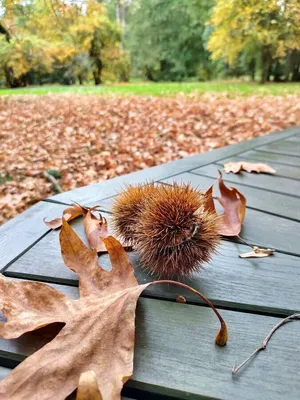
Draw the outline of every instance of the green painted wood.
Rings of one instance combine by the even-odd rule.
[[[4,268],[16,258],[26,251],[29,248],[38,240],[49,231],[48,227],[44,224],[43,219],[44,217],[53,218],[57,216],[61,216],[62,211],[65,207],[59,205],[41,202],[40,202],[26,210],[26,211],[6,223],[0,227],[0,271]]]
[[[300,143],[282,140],[263,146],[257,148],[259,149],[268,152],[270,152],[280,154],[287,154],[285,155],[300,157]]]
[[[203,292],[219,306],[242,310],[261,312],[276,315],[287,315],[296,310],[300,310],[300,258],[278,253],[272,257],[261,259],[240,259],[237,254],[246,252],[250,250],[247,246],[229,242],[223,241],[218,253],[214,255],[211,263],[203,265],[203,269],[186,281],[190,285]],[[77,275],[66,267],[63,262],[60,251],[58,232],[53,231],[38,243],[4,272],[8,276],[28,278],[57,283],[62,283],[76,286],[78,284]],[[190,301],[199,303],[199,299],[177,287],[159,286],[153,286],[145,291],[143,295],[174,300],[180,294],[184,294]],[[140,283],[145,283],[157,278],[151,276],[141,268],[137,254],[130,251],[129,256],[135,268],[136,277]],[[108,255],[100,255],[99,263],[104,269],[110,270],[110,263]],[[71,225],[85,242],[82,224],[78,221]],[[257,221],[251,227],[255,229]],[[263,234],[260,239],[264,238]]]
[[[298,167],[300,167],[300,159],[297,157],[290,157],[286,155],[279,154],[266,152],[264,151],[258,151],[258,149],[254,150],[248,151],[247,152],[239,154],[240,155],[238,156],[246,159],[257,160],[257,161],[269,163],[273,162],[278,164],[287,165]]]
[[[231,173],[224,176],[227,182],[238,183],[248,186],[256,188],[260,188],[266,190],[284,194],[288,196],[294,196],[300,198],[300,181],[293,180],[276,176],[277,175],[263,174],[259,174],[243,172],[244,173],[236,174]],[[211,164],[206,166],[196,169],[190,172],[197,174],[214,178],[217,178],[219,174],[217,169],[220,169],[220,166],[216,164]]]
[[[298,167],[291,166],[280,164],[273,162],[264,162],[268,165],[276,170],[276,172],[275,176],[278,177],[283,177],[293,179],[300,180],[300,168]],[[257,163],[257,160],[247,159],[243,158],[242,156],[237,156],[239,157],[231,157],[217,162],[216,164],[220,165],[222,170],[224,164],[226,163],[233,162],[241,162],[243,161]],[[242,174],[246,174],[246,172],[242,172]],[[254,171],[252,174],[256,175],[255,174]]]
[[[223,147],[209,152],[181,159],[158,166],[146,169],[95,184],[59,194],[51,198],[61,201],[70,202],[74,200],[83,204],[99,202],[101,200],[115,195],[127,184],[132,184],[144,182],[151,180],[158,180],[165,179],[175,174],[181,173],[219,160],[225,158],[253,149],[258,146],[270,143],[296,134],[300,132],[300,127],[294,127],[281,132],[277,132],[228,146]]]
[[[296,221],[300,221],[300,207],[298,198],[292,197],[255,188],[239,184],[228,182],[227,178],[228,174],[224,174],[224,181],[229,187],[234,186],[246,196],[247,200],[247,207],[262,211],[294,220]],[[185,173],[162,181],[171,184],[174,182],[190,182],[193,186],[205,191],[215,182],[215,178],[211,178],[191,173]],[[217,185],[215,185],[214,192],[214,196],[218,196],[219,193]]]
[[[296,135],[285,139],[284,140],[291,142],[295,142],[300,143],[300,135]]]
[[[219,327],[219,323],[211,309],[204,307],[150,299],[140,299],[138,303],[136,322],[136,340],[134,360],[134,374],[126,387],[141,389],[152,393],[154,399],[156,395],[168,395],[182,400],[206,398],[215,399],[240,399],[251,400],[259,398],[267,400],[299,399],[300,381],[294,377],[300,367],[299,344],[299,323],[295,322],[283,326],[272,338],[268,349],[262,353],[237,376],[232,378],[231,369],[233,365],[247,357],[262,340],[267,333],[279,320],[278,318],[228,311],[221,311],[229,327],[229,341],[227,346],[219,347],[214,344],[214,337]],[[13,357],[18,362],[39,349],[45,342],[45,338],[36,331],[14,340],[0,339],[0,364]],[[68,287],[63,290],[67,293]]]

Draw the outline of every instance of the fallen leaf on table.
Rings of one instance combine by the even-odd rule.
[[[99,219],[90,211],[88,211],[85,216],[84,221],[84,226],[86,235],[91,248],[99,252],[106,251],[105,244],[101,238],[106,238],[109,236],[108,229],[107,221],[101,214]]]
[[[253,250],[251,252],[239,254],[239,257],[244,258],[260,258],[267,257],[273,255],[275,250],[273,249],[268,249],[260,248],[256,246],[253,246]]]
[[[224,169],[225,173],[230,173],[230,172],[234,173],[238,173],[242,171],[243,170],[249,172],[264,173],[275,174],[276,172],[277,171],[266,164],[262,163],[253,163],[242,161],[240,162],[233,162],[225,163],[224,165]]]
[[[99,219],[93,213],[94,208],[91,208],[86,214],[84,218],[84,225],[85,231],[90,247],[98,252],[107,252],[106,247],[102,239],[107,237],[111,235],[108,228],[108,224],[106,218],[99,213]],[[122,238],[117,238],[124,247],[128,248],[128,246],[124,246],[124,242]]]
[[[101,400],[103,399],[100,393],[98,386],[96,375],[94,371],[88,371],[81,374],[78,385],[76,400]]]
[[[235,236],[240,233],[245,216],[246,208],[246,199],[244,195],[235,188],[229,188],[225,185],[223,179],[222,174],[220,171],[218,180],[220,195],[217,199],[222,206],[224,210],[223,215],[220,215],[220,223],[219,234],[223,236]],[[206,191],[207,200],[205,208],[208,211],[217,213],[213,200],[212,194],[213,186],[212,186]]]
[[[88,212],[88,209],[78,204],[72,204],[72,206],[67,208],[63,211],[63,217],[66,221],[70,221],[77,218],[78,217],[84,215]],[[56,218],[50,221],[46,221],[46,218],[44,218],[44,221],[47,226],[51,229],[57,229],[61,227],[62,225],[62,218]]]
[[[60,242],[62,255],[65,265],[78,275],[80,299],[74,301],[50,286],[40,282],[12,281],[0,274],[0,304],[7,321],[0,323],[0,336],[7,339],[17,338],[25,333],[56,322],[64,323],[64,326],[54,339],[22,362],[5,378],[0,383],[0,400],[26,400],[34,398],[41,400],[55,399],[63,400],[77,388],[80,376],[85,383],[88,375],[81,376],[87,371],[94,371],[96,378],[90,378],[97,384],[103,400],[119,400],[122,387],[132,374],[133,370],[134,339],[135,333],[135,311],[138,297],[147,286],[157,284],[172,284],[188,289],[203,299],[213,310],[219,319],[221,326],[215,340],[216,344],[223,345],[227,343],[228,335],[226,323],[210,301],[199,292],[182,283],[168,280],[150,282],[139,286],[127,254],[119,242],[111,236],[103,239],[111,260],[112,270],[108,272],[99,266],[97,252],[86,247],[64,218],[60,235]]]

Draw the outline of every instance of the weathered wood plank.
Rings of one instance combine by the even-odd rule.
[[[257,160],[261,162],[266,162],[268,163],[275,162],[278,164],[300,167],[300,159],[297,157],[290,157],[286,155],[264,152],[266,151],[261,151],[257,150],[253,150],[243,153],[239,154],[239,158],[240,157],[253,160]]]
[[[280,154],[285,154],[291,156],[300,157],[300,143],[282,140],[271,143],[270,144],[256,148],[259,150],[263,150],[263,151],[275,153]]]
[[[300,180],[300,168],[297,167],[280,164],[273,162],[267,162],[267,164],[276,170],[276,172],[275,176],[278,177],[282,177]],[[233,157],[225,159],[221,161],[218,161],[216,164],[221,166],[223,168],[224,163],[235,162],[242,162],[240,161],[252,162],[256,163],[258,161],[256,160],[246,159],[241,156],[237,157]],[[246,172],[242,172],[242,174],[246,174]]]
[[[44,235],[49,231],[43,220],[44,217],[53,218],[61,214],[64,207],[54,204],[40,202],[0,227],[0,270],[25,251]]]
[[[288,196],[295,196],[300,198],[300,181],[293,180],[286,178],[279,177],[275,175],[259,174],[249,173],[246,172],[238,174],[226,174],[225,178],[227,182],[239,183],[251,187],[258,188],[284,194]],[[217,178],[219,174],[217,170],[221,168],[216,164],[211,164],[206,166],[196,169],[190,172],[197,174],[214,178]]]
[[[296,136],[289,137],[285,139],[284,140],[288,141],[300,143],[300,135],[294,135]]]
[[[158,180],[165,179],[173,175],[205,165],[252,149],[258,146],[273,142],[296,134],[300,131],[300,127],[294,127],[281,132],[276,132],[269,135],[263,136],[221,148],[217,149],[213,151],[181,159],[158,166],[146,169],[95,184],[73,190],[56,195],[51,199],[56,199],[60,201],[70,202],[74,200],[82,204],[93,203],[97,202],[108,197],[114,196],[127,184],[131,184],[143,182],[151,180]]]
[[[217,347],[214,343],[214,337],[218,328],[218,322],[211,310],[205,307],[148,299],[140,299],[137,307],[136,330],[136,340],[134,362],[134,375],[127,385],[128,388],[139,388],[150,392],[154,395],[169,395],[182,400],[187,399],[211,398],[218,399],[239,399],[252,400],[259,397],[266,400],[299,399],[300,381],[295,378],[295,373],[300,367],[300,358],[295,350],[299,347],[298,322],[284,325],[272,338],[268,350],[263,352],[236,377],[232,377],[231,368],[237,362],[241,361],[253,351],[271,328],[280,320],[276,318],[228,311],[221,311],[229,327],[230,339],[226,347]],[[13,355],[16,363],[40,348],[45,342],[45,338],[35,331],[15,340],[0,340],[0,364],[5,364]]]
[[[281,194],[267,191],[239,184],[234,183],[234,187],[241,191],[247,198],[247,207],[284,217],[289,218],[293,220],[300,221],[300,210],[299,199]],[[195,187],[197,187],[205,191],[215,182],[215,178],[211,178],[190,173],[184,173],[165,180],[164,182],[171,184],[174,182],[190,182]],[[227,174],[224,174],[224,181],[229,187],[233,185],[227,180]],[[216,184],[215,186],[214,191],[214,196],[218,196],[219,192]]]
[[[278,253],[272,257],[261,259],[240,259],[237,254],[249,251],[248,247],[240,244],[223,241],[218,253],[213,258],[212,262],[203,266],[204,270],[187,280],[190,285],[203,292],[219,306],[251,311],[264,312],[275,315],[286,315],[295,310],[300,310],[300,272],[299,263],[300,258]],[[60,252],[58,232],[54,230],[7,269],[5,274],[10,276],[35,279],[44,281],[74,285],[78,284],[77,275],[66,267],[64,265]],[[160,298],[175,299],[178,294],[184,294],[190,301],[199,302],[198,298],[184,291],[180,291],[178,287],[154,286],[144,292],[145,297],[149,295]],[[139,263],[139,259],[137,254],[130,252],[129,256],[135,268],[136,277],[141,284],[155,279],[142,270]],[[110,263],[108,255],[100,255],[99,264],[106,269],[110,270]],[[81,237],[85,241],[82,225],[78,222],[71,224]],[[255,230],[257,219],[253,225]],[[262,234],[261,240],[266,240]]]

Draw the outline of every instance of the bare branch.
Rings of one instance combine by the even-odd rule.
[[[276,331],[278,329],[283,325],[294,320],[300,320],[300,313],[296,313],[294,314],[289,316],[282,320],[276,325],[274,326],[265,338],[259,347],[257,347],[251,355],[237,367],[235,366],[233,367],[232,372],[233,375],[237,373],[241,368],[253,358],[262,350],[263,350],[267,347],[268,343],[272,336]]]

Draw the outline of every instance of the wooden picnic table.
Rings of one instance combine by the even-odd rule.
[[[218,254],[214,256],[211,264],[205,265],[205,269],[188,280],[189,285],[203,292],[221,311],[229,327],[229,342],[224,348],[214,345],[214,336],[218,328],[218,322],[213,312],[191,293],[183,292],[180,288],[156,285],[144,291],[138,303],[136,325],[136,341],[134,361],[134,375],[124,388],[124,395],[137,399],[273,399],[300,399],[300,324],[296,322],[284,325],[273,336],[267,349],[262,352],[235,376],[231,374],[232,367],[249,356],[269,331],[280,319],[300,310],[300,127],[254,139],[183,159],[56,195],[37,204],[0,228],[0,267],[3,274],[14,279],[36,280],[51,284],[72,298],[78,297],[77,284],[77,275],[64,266],[60,251],[58,231],[49,230],[42,221],[44,217],[52,218],[60,216],[66,205],[74,201],[86,206],[99,204],[105,216],[109,219],[112,201],[125,184],[143,182],[152,180],[166,182],[190,182],[199,188],[206,189],[212,184],[225,161],[242,160],[267,163],[278,171],[275,175],[241,173],[237,175],[225,173],[224,180],[229,186],[233,185],[247,197],[247,208],[246,217],[241,235],[247,242],[276,249],[275,256],[259,259],[240,259],[237,254],[250,251],[249,247],[234,240],[223,240]],[[0,339],[0,377],[4,376],[26,357],[41,347],[47,339],[33,332],[15,340]],[[143,283],[151,278],[138,267],[138,256],[131,252],[130,257],[135,267],[138,280]],[[83,224],[79,220],[72,222],[72,227],[83,237]],[[175,301],[179,293],[187,297],[187,304],[180,304]],[[101,255],[98,263],[105,266],[109,264],[108,255]]]

